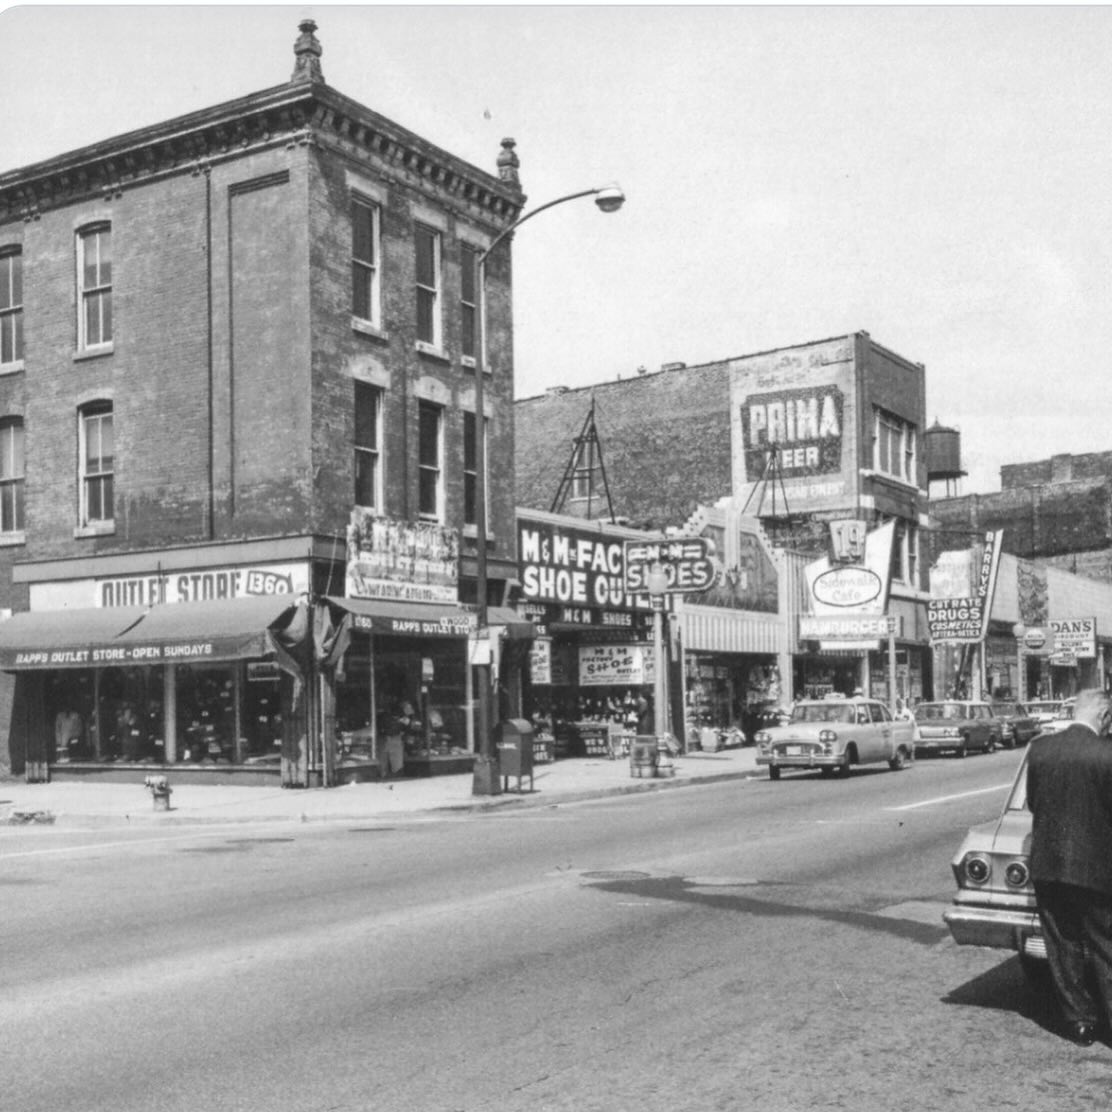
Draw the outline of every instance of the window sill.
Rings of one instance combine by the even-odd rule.
[[[470,523],[463,525],[462,534],[465,539],[471,540],[477,543],[478,539],[478,528],[476,524]],[[485,538],[487,547],[492,547],[495,539],[491,536],[489,527],[488,525],[487,533]]]
[[[442,349],[424,341],[416,341],[416,350],[423,355],[446,363],[451,362],[448,354]]]
[[[114,353],[114,344],[110,343],[108,344],[78,350],[74,352],[73,359],[75,362],[93,359],[112,354]]]
[[[901,489],[925,495],[927,493],[920,490],[917,484],[900,477],[878,470],[862,468],[859,475],[865,479],[872,479],[881,481]]]
[[[26,536],[24,531],[20,530],[6,533],[0,533],[0,548],[22,546],[26,544]]]
[[[112,519],[111,521],[96,522],[92,522],[74,529],[74,539],[110,535],[115,535],[115,523]]]
[[[23,359],[5,363],[0,363],[0,376],[22,372],[25,370],[25,364]]]
[[[389,334],[371,322],[365,319],[352,316],[351,322],[351,327],[354,332],[378,340],[389,341]]]

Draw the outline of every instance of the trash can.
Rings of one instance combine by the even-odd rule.
[[[636,735],[633,739],[630,746],[630,762],[631,776],[637,778],[652,778],[656,776],[657,766],[659,758],[659,746],[657,737],[653,735]]]
[[[503,721],[500,725],[500,735],[497,745],[500,773],[505,791],[510,777],[517,777],[517,791],[522,791],[522,778],[528,776],[530,783],[529,791],[533,791],[533,757],[534,731],[530,722],[524,719],[512,718]]]

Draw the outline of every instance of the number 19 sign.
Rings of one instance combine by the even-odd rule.
[[[660,563],[667,578],[666,593],[682,593],[703,591],[713,585],[717,577],[717,567],[712,557],[713,545],[706,537],[672,538],[655,541],[625,541],[624,546],[625,589],[627,593],[640,594],[648,593],[649,574],[654,564]]]

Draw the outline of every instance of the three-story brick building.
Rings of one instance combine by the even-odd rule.
[[[282,776],[287,784],[333,782],[342,763],[385,765],[386,739],[420,770],[475,748],[466,644],[474,624],[475,564],[477,255],[519,215],[523,203],[512,140],[504,141],[495,175],[477,169],[326,85],[313,21],[301,23],[292,78],[285,84],[0,175],[0,605],[15,615],[0,626],[0,761],[35,778],[149,763]],[[510,257],[505,243],[487,261],[487,369],[485,391],[489,600],[496,608],[515,569]]]

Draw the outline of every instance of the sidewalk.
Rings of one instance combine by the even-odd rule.
[[[552,805],[570,801],[673,788],[758,775],[752,746],[712,752],[695,752],[675,758],[675,775],[667,778],[635,778],[628,759],[572,758],[535,766],[531,793],[528,778],[522,779],[523,793],[516,792],[517,779],[509,779],[510,790],[495,796],[474,796],[471,773],[376,783],[361,783],[326,789],[287,790],[265,786],[175,784],[173,771],[166,774],[172,790],[169,811],[157,811],[140,771],[133,784],[68,782],[30,785],[20,781],[0,782],[0,825],[51,824],[75,827],[145,824],[201,824],[205,823],[357,821],[393,815],[450,810],[475,812],[499,808]]]

